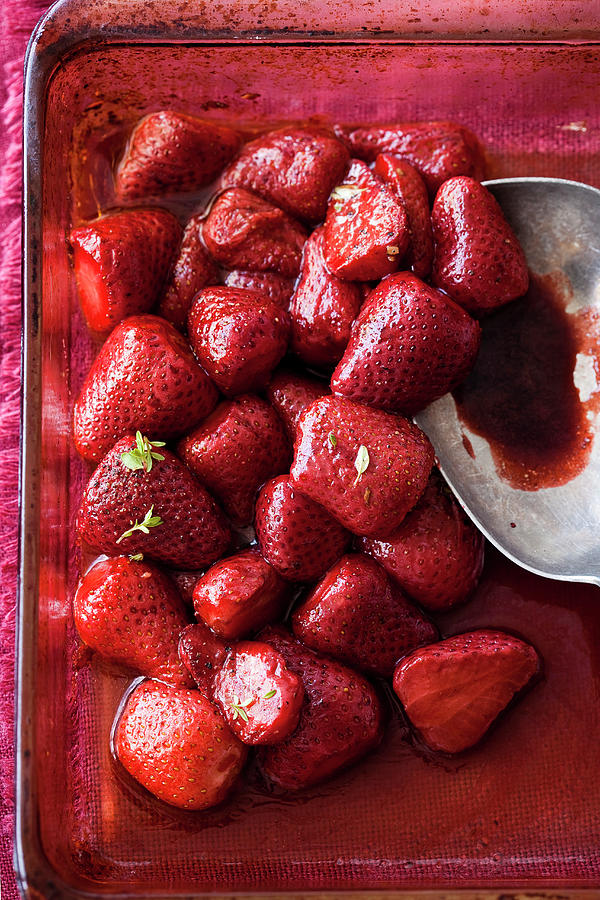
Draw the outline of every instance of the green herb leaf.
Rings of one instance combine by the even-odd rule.
[[[132,536],[134,532],[138,530],[143,532],[145,534],[149,534],[149,528],[155,527],[164,523],[161,517],[153,515],[154,505],[152,505],[145,515],[144,519],[140,523],[136,519],[132,526],[119,537],[116,542],[118,544],[127,537]]]
[[[138,553],[134,555],[130,555],[129,558],[132,561],[143,561],[144,558],[143,553]]]
[[[360,445],[354,464],[357,474],[354,484],[356,486],[369,466],[370,459],[368,450],[365,445]]]
[[[264,699],[271,699],[276,693],[276,689],[272,689],[266,693],[263,698]]]
[[[233,715],[232,717],[235,722],[239,716],[244,722],[249,722],[248,714],[245,707],[251,706],[255,701],[251,698],[243,703],[241,703],[238,697],[234,697],[234,701],[229,707],[233,710]]]
[[[138,430],[136,433],[136,449],[124,452],[121,456],[121,460],[126,467],[133,471],[141,469],[150,472],[153,464],[153,460],[162,461],[165,457],[161,454],[156,452],[153,448],[161,447],[165,447],[165,442],[159,441],[151,441]]]
[[[331,431],[328,435],[328,441],[332,448],[335,448],[337,445],[337,439],[336,435],[332,432]]]

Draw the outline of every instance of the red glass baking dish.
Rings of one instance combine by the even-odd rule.
[[[292,798],[270,793],[253,770],[227,804],[204,813],[185,814],[158,803],[123,779],[110,754],[110,728],[127,680],[82,652],[72,631],[70,600],[78,564],[71,528],[86,470],[72,449],[69,430],[71,404],[95,350],[81,322],[65,240],[66,230],[110,201],[110,159],[127,129],[144,113],[167,107],[251,127],[307,118],[358,122],[446,118],[466,123],[482,137],[489,151],[489,176],[536,175],[567,177],[600,186],[600,3],[476,3],[342,2],[210,3],[167,0],[68,0],[57,4],[36,31],[30,47],[26,79],[25,299],[21,573],[19,616],[17,870],[23,892],[30,897],[199,897],[214,895],[336,896],[353,890],[363,896],[512,896],[516,890],[538,897],[600,896],[600,609],[594,587],[546,581],[517,569],[491,550],[476,599],[441,622],[445,635],[481,625],[511,629],[535,643],[546,661],[544,678],[477,749],[450,761],[431,759],[415,746],[392,708],[384,745],[360,765],[316,789]]]

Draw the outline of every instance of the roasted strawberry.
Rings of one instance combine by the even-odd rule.
[[[160,111],[142,118],[133,131],[115,175],[116,196],[121,200],[131,200],[147,196],[158,196],[170,193],[190,191],[210,184],[233,157],[240,144],[240,136],[233,130],[217,123],[170,111]]]
[[[226,276],[224,284],[229,287],[243,288],[257,291],[283,308],[287,310],[294,290],[295,278],[286,278],[274,272],[249,272],[237,270],[232,270]]]
[[[361,548],[380,562],[386,570],[407,593],[422,606],[433,611],[445,610],[467,599],[477,584],[484,562],[484,538],[455,500],[438,473],[434,471],[422,497],[397,530],[385,541],[362,538]]]
[[[290,321],[288,313],[277,304],[255,291],[226,287],[205,289],[197,297],[190,311],[188,326],[191,342],[197,358],[223,393],[230,396],[243,392],[262,389],[268,382],[271,372],[285,353],[289,339]]]
[[[132,554],[142,553],[176,567],[199,568],[213,562],[223,554],[230,541],[230,533],[223,516],[212,497],[179,459],[162,446],[158,455],[144,436],[146,450],[140,453],[140,440],[131,435],[123,437],[102,460],[86,485],[77,519],[76,528],[81,540],[94,549],[110,554],[122,551]]]
[[[233,733],[246,744],[255,745],[274,744],[288,737],[298,725],[304,694],[302,679],[287,668],[283,656],[268,644],[256,641],[244,641],[237,643],[225,660],[215,679],[214,698]]]
[[[218,284],[219,280],[218,268],[209,255],[202,241],[202,227],[203,217],[199,215],[191,218],[187,223],[176,260],[164,293],[160,301],[157,311],[160,315],[172,323],[179,331],[187,330],[187,317],[195,295],[206,286]]]
[[[383,708],[374,689],[365,678],[339,662],[318,655],[295,639],[281,627],[264,629],[260,637],[282,655],[288,669],[300,677],[304,685],[305,697],[298,727],[285,741],[261,751],[260,760],[263,771],[267,778],[284,789],[292,791],[304,789],[324,780],[348,765],[355,762],[377,746],[383,734]]]
[[[284,211],[258,196],[242,188],[231,188],[219,195],[212,205],[203,226],[203,238],[210,254],[223,268],[277,273],[281,276],[295,278],[299,272],[303,246],[307,236],[306,230]]]
[[[217,635],[228,640],[240,638],[273,621],[284,613],[288,602],[288,586],[280,577],[272,566],[254,549],[242,551],[217,562],[198,581],[194,589],[193,598],[195,612]]]
[[[196,690],[177,688],[155,681],[144,681],[133,690],[127,699],[116,728],[114,744],[116,756],[131,776],[158,798],[174,806],[189,810],[205,809],[223,801],[242,770],[247,754],[245,747],[232,733],[221,715],[209,700]]]
[[[353,400],[410,416],[454,388],[462,381],[473,367],[480,343],[480,328],[477,322],[457,304],[410,273],[398,273],[384,280],[371,292],[354,325],[347,348],[331,379],[332,391]]]
[[[193,682],[178,656],[179,634],[189,621],[182,599],[171,580],[154,564],[125,556],[119,556],[102,560],[93,565],[79,581],[73,603],[75,624],[83,642],[105,658],[135,670],[146,676],[159,679],[179,687],[192,687]]]
[[[373,172],[381,178],[402,204],[406,212],[410,239],[405,262],[419,278],[425,278],[431,273],[434,250],[428,193],[424,181],[415,168],[405,161],[389,154],[381,154],[376,159]]]
[[[238,527],[251,524],[254,514],[254,503],[258,489],[265,481],[288,470],[291,453],[290,445],[281,422],[275,411],[266,401],[255,395],[243,394],[230,401],[223,401],[202,424],[178,444],[178,453],[197,476],[221,502],[226,512]]]
[[[394,531],[424,491],[434,460],[433,449],[425,434],[416,426],[401,417],[370,408],[339,397],[324,397],[311,404],[301,415],[298,426],[294,460],[291,470],[291,483],[309,498],[321,504],[342,524],[356,534],[383,537]]]
[[[290,304],[291,330],[291,348],[306,364],[320,368],[333,366],[339,361],[347,345],[352,323],[358,314],[362,300],[360,289],[357,284],[341,280],[327,270],[323,257],[323,228],[316,229],[305,244],[300,277]]]
[[[342,279],[364,281],[376,280],[397,270],[408,246],[409,236],[407,217],[403,206],[381,180],[374,176],[368,167],[359,160],[353,160],[345,180],[334,189],[330,198],[323,233],[323,256],[328,270]]]
[[[186,604],[193,605],[193,589],[197,581],[204,572],[201,570],[174,570],[169,573],[171,578],[174,582],[182,598]]]
[[[175,217],[163,209],[133,209],[109,214],[73,229],[69,235],[80,304],[89,330],[99,334],[107,334],[122,320],[128,316],[148,312],[158,300],[176,255],[181,237],[181,227]]]
[[[261,136],[244,146],[239,156],[221,176],[220,187],[240,186],[252,191],[295,217],[314,223],[323,219],[326,211],[327,200],[333,187],[341,181],[348,167],[349,155],[344,145],[331,135],[323,131],[310,128],[284,128]]]
[[[180,635],[178,649],[180,660],[192,677],[201,693],[212,700],[213,696],[215,678],[229,651],[224,641],[215,634],[201,621],[184,628]]]
[[[139,429],[152,437],[169,439],[180,434],[206,417],[216,405],[218,394],[213,384],[197,363],[187,342],[171,324],[158,317],[149,315],[129,318],[116,327],[104,344],[88,373],[74,406],[73,425],[75,446],[80,454],[89,461],[97,461],[127,432]]]
[[[291,445],[295,440],[297,422],[303,410],[312,402],[322,396],[329,393],[328,386],[323,382],[308,375],[300,374],[283,369],[276,372],[267,387],[266,392],[268,399],[283,422]]]
[[[513,231],[494,196],[480,183],[469,177],[457,177],[448,180],[439,190],[432,209],[432,221],[435,245],[435,254],[432,278],[435,285],[443,289],[458,303],[473,313],[482,314],[524,295],[528,289],[529,277],[525,255]]]
[[[525,687],[539,670],[540,662],[537,652],[532,646],[517,638],[499,631],[479,630],[469,633],[461,634],[413,651],[400,662],[395,671],[393,685],[409,719],[429,748],[446,753],[458,753],[471,747],[481,739],[492,723],[518,692]]]
[[[437,639],[437,630],[407,598],[399,588],[391,583],[384,569],[373,560],[361,554],[349,554],[342,557],[330,570],[293,613],[292,622],[294,634],[308,646],[315,650],[341,660],[363,671],[384,677],[391,677],[398,660],[410,650]]]
[[[483,151],[479,141],[469,129],[451,122],[441,121],[426,122],[411,122],[392,125],[352,128],[336,127],[336,135],[348,145],[352,155],[372,163],[380,153],[390,153],[412,164],[422,176],[432,200],[440,185],[451,176],[467,175],[480,180],[484,173]]]
[[[350,535],[324,508],[299,492],[291,483],[286,475],[268,482],[260,492],[256,506],[256,534],[261,553],[283,578],[293,581],[309,581],[318,579],[341,555],[349,543]]]

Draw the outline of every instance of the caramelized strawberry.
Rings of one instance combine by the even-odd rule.
[[[315,400],[329,392],[327,385],[323,382],[308,375],[301,375],[285,369],[280,369],[274,375],[266,389],[267,397],[284,424],[289,440],[293,445],[296,435],[296,427],[302,411]]]
[[[252,272],[237,270],[232,270],[226,276],[224,284],[229,287],[243,288],[257,291],[286,310],[294,290],[295,279],[282,276],[274,272]]]
[[[202,621],[188,626],[181,631],[178,646],[178,652],[181,661],[192,677],[201,693],[212,700],[213,696],[215,678],[229,651],[225,642],[220,638]]]
[[[183,332],[187,331],[187,317],[195,295],[206,286],[217,284],[220,278],[217,267],[209,255],[202,241],[202,227],[203,217],[199,215],[191,218],[186,225],[178,254],[164,293],[157,310],[160,315],[169,321],[179,330]]]

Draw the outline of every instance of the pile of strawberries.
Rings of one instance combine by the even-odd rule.
[[[278,130],[246,142],[230,128],[169,111],[147,116],[135,127],[115,174],[117,210],[73,229],[70,238],[81,306],[91,331],[106,338],[74,404],[74,441],[81,456],[96,466],[84,492],[76,526],[82,546],[105,555],[81,577],[74,600],[75,623],[83,642],[109,660],[145,676],[125,697],[113,737],[116,756],[132,776],[161,800],[186,809],[203,809],[224,799],[254,746],[264,778],[286,790],[305,789],[357,760],[379,743],[389,714],[379,682],[388,678],[418,738],[442,754],[470,748],[540,669],[535,648],[508,633],[480,630],[443,639],[430,616],[468,599],[483,569],[483,539],[453,499],[435,468],[431,442],[408,417],[459,384],[472,367],[480,342],[478,316],[524,294],[529,279],[523,253],[494,198],[478,181],[483,172],[481,145],[466,128],[443,122],[351,129],[291,128]],[[135,205],[168,194],[196,191],[215,183],[213,198],[184,228],[166,208]]]

